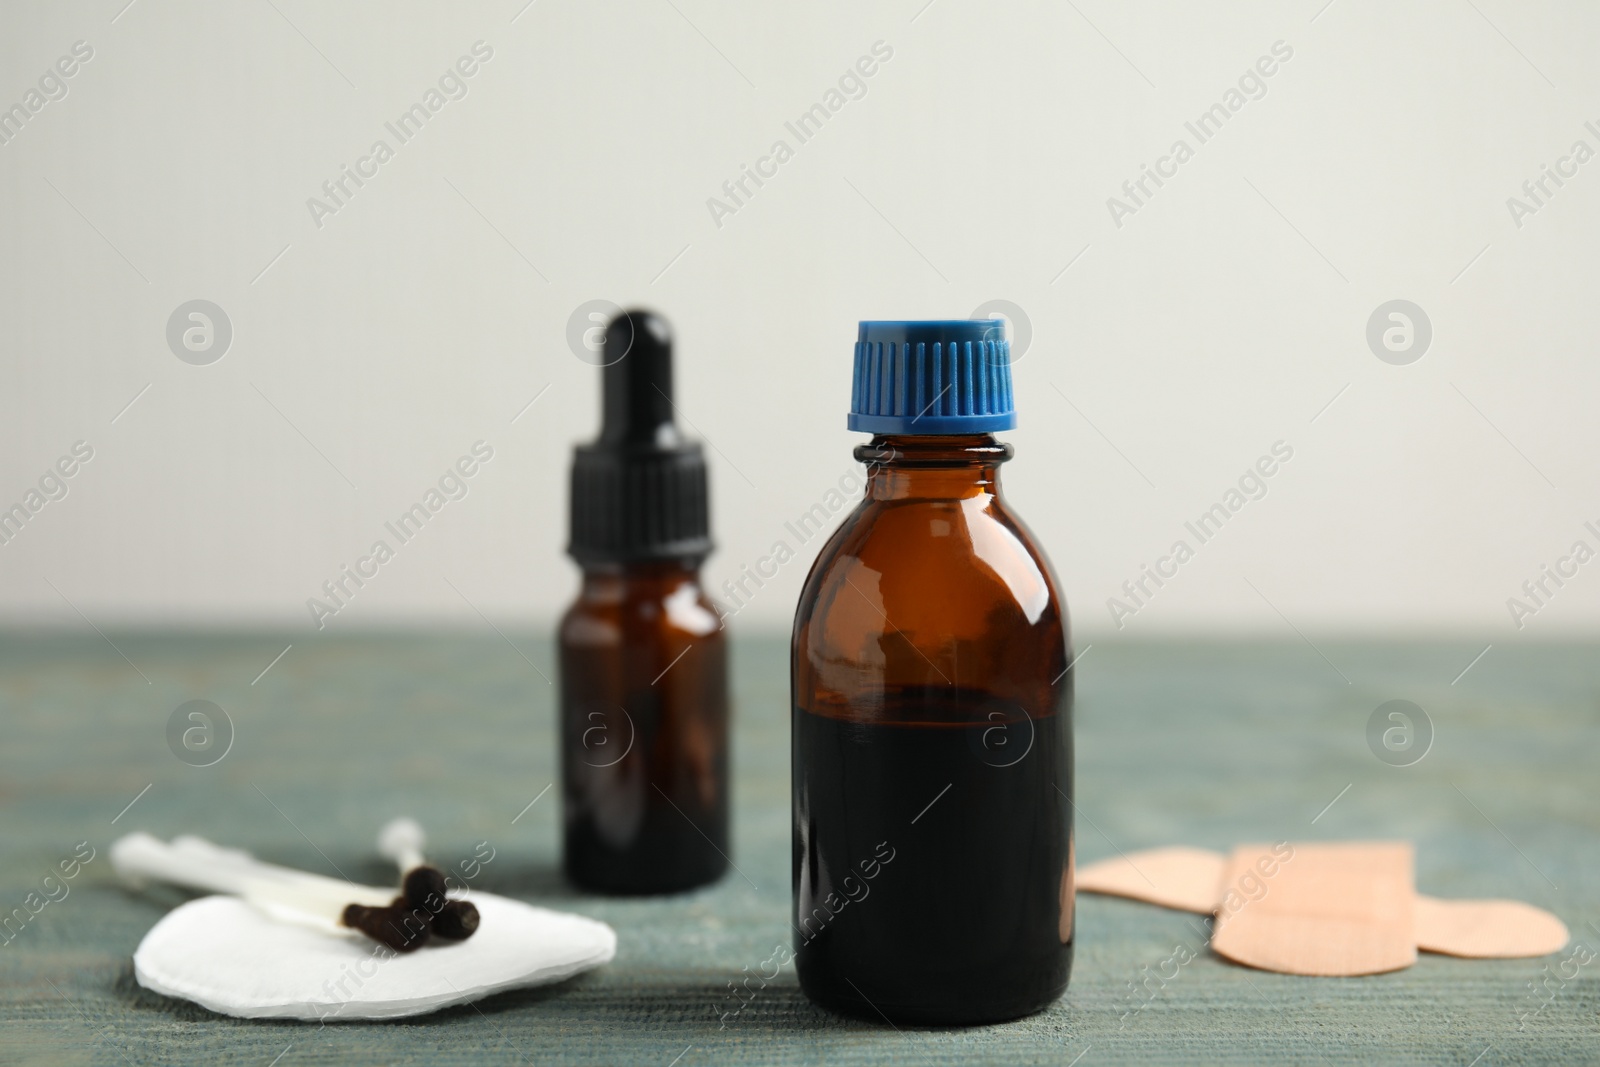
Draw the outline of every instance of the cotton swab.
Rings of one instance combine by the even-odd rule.
[[[466,900],[448,900],[445,876],[438,868],[424,861],[425,833],[415,820],[403,817],[392,820],[381,829],[378,839],[378,853],[395,862],[401,873],[401,883],[404,902],[414,908],[425,910],[431,917],[431,930],[434,935],[450,940],[463,940],[476,932],[480,919],[476,906]]]
[[[411,952],[434,936],[461,941],[476,931],[480,917],[474,904],[447,899],[443,874],[421,861],[422,830],[412,820],[395,820],[400,826],[384,853],[410,863],[401,894],[261,862],[245,852],[222,848],[192,835],[178,838],[167,844],[142,831],[123,836],[109,850],[114,868],[131,884],[154,880],[241,897],[277,918],[315,925],[339,925],[355,929],[399,952]]]

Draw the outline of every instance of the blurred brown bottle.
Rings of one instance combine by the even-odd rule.
[[[729,865],[728,720],[725,637],[715,607],[700,589],[698,569],[710,550],[706,464],[699,444],[685,440],[673,422],[672,339],[666,320],[645,310],[622,312],[607,325],[603,350],[603,423],[596,442],[576,448],[571,477],[570,553],[583,570],[581,591],[560,625],[560,715],[565,873],[584,889],[623,895],[682,891],[718,879]]]

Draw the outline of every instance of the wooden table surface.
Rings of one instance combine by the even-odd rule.
[[[788,966],[735,1016],[728,986],[788,942],[789,869],[787,647],[781,636],[735,635],[735,855],[738,871],[708,890],[668,899],[618,900],[574,894],[559,878],[553,715],[549,635],[450,631],[331,636],[130,632],[0,635],[0,915],[24,909],[0,943],[0,1063],[557,1064],[856,1063],[1415,1063],[1473,1065],[1600,1062],[1600,963],[1561,967],[1574,949],[1542,960],[1472,961],[1425,955],[1408,971],[1361,979],[1296,978],[1246,970],[1210,955],[1194,917],[1131,902],[1081,896],[1072,988],[1052,1010],[1010,1025],[955,1030],[896,1028],[834,1017],[808,1004]],[[1242,840],[1408,839],[1416,844],[1418,889],[1444,897],[1516,897],[1554,910],[1588,950],[1600,949],[1600,660],[1593,645],[1496,645],[1461,676],[1484,643],[1351,643],[1094,643],[1079,661],[1077,828],[1080,863],[1138,848],[1181,843],[1223,850]],[[495,846],[482,888],[601,918],[616,927],[621,945],[612,965],[549,990],[519,993],[400,1023],[328,1025],[242,1022],[140,990],[130,960],[142,935],[182,894],[125,892],[112,877],[105,849],[121,832],[197,833],[282,863],[379,882],[390,875],[373,850],[377,826],[403,812],[425,823],[436,855],[468,854],[479,840]],[[211,767],[188,766],[168,749],[167,722],[178,705],[200,698],[222,706],[235,728],[231,749]],[[1411,767],[1383,763],[1368,745],[1367,722],[1381,703],[1412,700],[1432,723],[1432,748]],[[64,896],[32,913],[24,904],[62,859],[93,849]],[[1167,982],[1145,981],[1182,945],[1196,957]]]

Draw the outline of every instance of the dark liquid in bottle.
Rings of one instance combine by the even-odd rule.
[[[899,698],[883,707],[880,722],[850,722],[795,708],[792,718],[795,914],[798,976],[807,995],[831,1007],[867,1018],[950,1024],[1002,1021],[1038,1011],[1060,995],[1068,982],[1072,952],[1070,732],[1054,714],[1036,719],[981,693],[938,687]]]
[[[627,658],[604,651],[563,650],[563,714],[564,862],[567,876],[584,889],[621,894],[678,892],[717,880],[728,867],[727,718],[723,643],[705,639],[655,687],[648,684],[648,670],[630,672],[643,681],[630,687],[625,684]]]

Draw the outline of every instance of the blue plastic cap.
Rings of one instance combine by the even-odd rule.
[[[936,435],[987,433],[1016,427],[1008,344],[1001,319],[861,322],[855,350],[853,396],[847,427],[852,430],[877,434]]]

